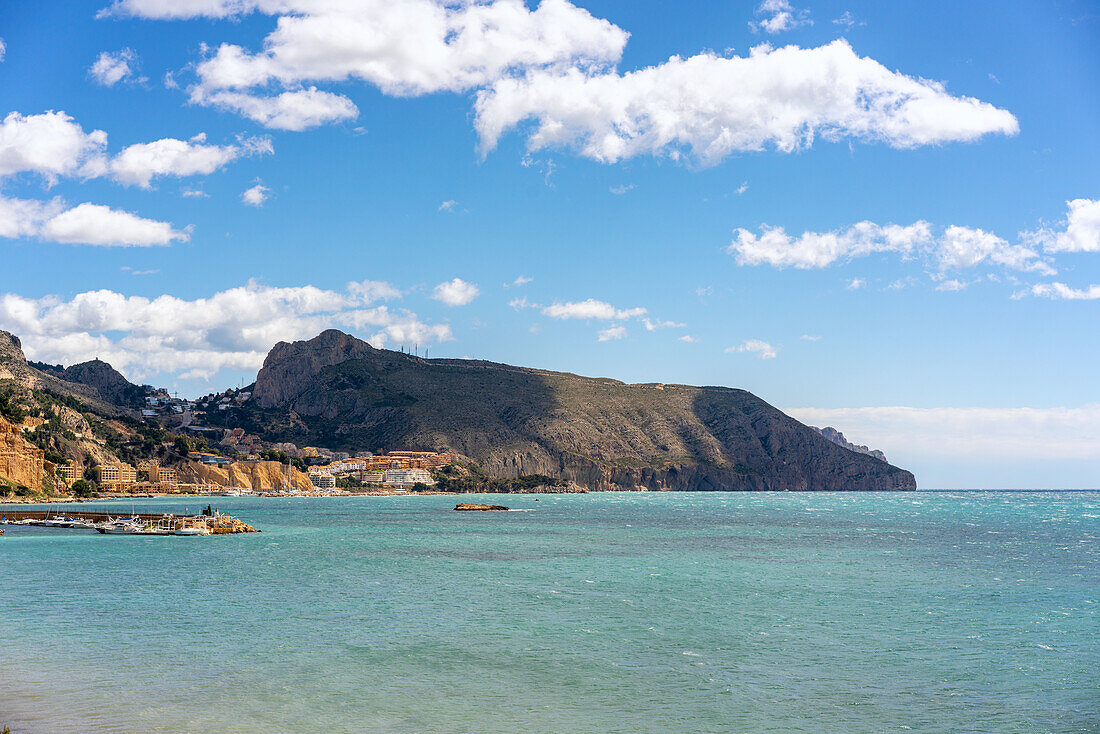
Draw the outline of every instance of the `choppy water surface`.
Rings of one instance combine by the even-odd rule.
[[[871,494],[620,494],[505,497],[504,503],[530,512],[454,513],[455,497],[271,499],[219,498],[218,505],[262,529],[263,534],[208,538],[106,536],[76,531],[10,527],[0,542],[0,721],[16,733],[69,731],[384,732],[712,732],[739,731],[870,732],[897,731],[1100,732],[1100,492]],[[197,509],[193,499],[145,501],[138,510]]]

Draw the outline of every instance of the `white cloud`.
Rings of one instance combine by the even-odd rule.
[[[954,292],[961,291],[967,288],[971,284],[968,282],[962,281],[955,279],[950,279],[943,281],[936,286],[936,290],[941,291]]]
[[[787,234],[783,228],[762,225],[759,235],[743,228],[735,229],[733,242],[725,249],[742,265],[771,265],[778,268],[791,267],[800,269],[823,268],[838,262],[879,253],[896,253],[907,259],[916,255],[926,256],[941,270],[970,268],[987,262],[1013,269],[1049,275],[1056,271],[1033,249],[1022,245],[1013,245],[998,236],[979,229],[950,225],[939,237],[935,236],[929,223],[920,221],[908,226],[889,224],[884,226],[865,221],[844,229],[827,232],[805,232],[796,237]]]
[[[749,189],[749,185],[747,181],[741,184],[735,191],[736,195],[741,195],[745,193]]]
[[[643,308],[618,309],[607,303],[590,298],[580,302],[556,302],[542,309],[542,313],[549,317],[559,319],[577,319],[620,320],[644,316],[648,312]]]
[[[746,57],[724,57],[709,53],[687,58],[673,57],[661,65],[623,74],[588,74],[581,70],[533,71],[521,78],[505,78],[477,94],[475,123],[484,152],[493,149],[504,132],[527,120],[535,120],[527,141],[530,151],[559,146],[577,149],[583,156],[609,163],[643,154],[692,157],[704,164],[714,164],[734,152],[763,150],[769,146],[785,153],[808,148],[818,139],[881,142],[897,148],[975,140],[988,133],[1017,134],[1018,124],[1013,114],[972,98],[950,96],[942,84],[893,72],[871,58],[857,56],[847,41],[839,40],[817,48],[758,46]]]
[[[283,12],[274,31],[264,40],[264,50],[253,55],[239,46],[224,44],[211,56],[198,64],[197,71],[202,89],[244,89],[272,84],[297,85],[305,82],[359,80],[375,85],[387,94],[406,96],[442,91],[460,92],[483,86],[508,73],[532,67],[597,64],[618,61],[629,34],[564,0],[545,0],[532,12],[519,0],[494,0],[472,3],[448,3],[431,0],[407,0],[398,4],[387,0],[363,0],[353,3],[293,1],[256,4],[262,12]]]
[[[27,172],[42,175],[50,185],[62,176],[94,177],[103,173],[107,167],[104,152],[107,142],[107,133],[97,129],[88,134],[64,112],[50,111],[42,114],[25,116],[18,112],[11,112],[0,123],[0,178]]]
[[[745,353],[754,354],[764,360],[777,358],[777,349],[767,342],[757,339],[749,339],[738,345],[729,347],[724,351],[727,353]]]
[[[622,195],[634,189],[636,185],[632,184],[628,184],[626,185],[619,185],[610,187],[609,191],[614,195]]]
[[[1044,228],[1031,232],[1021,233],[1021,237],[1029,244],[1042,245],[1047,252],[1100,252],[1100,199],[1094,200],[1079,198],[1067,202],[1068,212],[1067,218],[1062,224],[1063,229],[1059,230]]]
[[[685,328],[686,324],[677,322],[646,318],[642,320],[644,326],[647,331],[655,331],[662,328]]]
[[[981,457],[988,460],[1001,459],[1087,459],[1096,460],[1100,455],[1100,405],[1088,405],[1080,408],[943,408],[875,407],[834,409],[798,408],[784,411],[802,422],[818,426],[833,426],[848,435],[882,450],[893,460],[910,453],[964,458]]]
[[[149,188],[154,177],[167,175],[176,176],[205,175],[218,170],[239,157],[252,154],[270,154],[274,152],[270,138],[264,137],[242,139],[239,145],[218,146],[203,144],[206,136],[200,135],[189,142],[171,138],[167,138],[148,143],[132,145],[124,149],[111,160],[110,167],[113,178],[124,184],[135,184],[143,188]]]
[[[543,0],[533,12],[520,0],[493,0],[457,3],[440,0],[362,0],[353,3],[310,0],[162,2],[158,0],[119,0],[110,8],[111,13],[154,18],[229,17],[255,11],[278,16],[275,29],[264,39],[262,51],[253,53],[238,45],[222,44],[194,67],[199,80],[189,89],[193,103],[228,108],[270,127],[299,130],[319,124],[355,117],[358,112],[348,98],[310,88],[308,94],[298,90],[308,83],[364,81],[393,96],[413,96],[443,91],[464,92],[525,69],[564,66],[598,67],[618,60],[629,34],[564,0]],[[250,90],[269,90],[277,85],[287,91],[272,98],[255,96]]]
[[[1031,271],[1046,275],[1054,274],[1056,271],[1040,259],[1038,253],[1031,249],[1021,245],[1011,245],[1002,238],[979,229],[952,225],[947,228],[940,240],[936,255],[942,268],[966,268],[973,267],[987,260],[1016,270]]]
[[[684,335],[679,337],[678,336],[678,341],[686,343],[697,343],[697,338],[693,336],[689,335]]]
[[[119,246],[159,246],[168,245],[175,241],[186,241],[190,238],[188,232],[175,230],[169,223],[142,218],[134,214],[91,203],[83,203],[44,222],[39,233],[40,238],[61,243],[74,244],[85,244],[110,247]]]
[[[311,88],[284,92],[274,96],[256,96],[241,92],[219,91],[208,93],[198,88],[193,88],[190,99],[193,103],[216,107],[237,113],[269,128],[294,131],[300,131],[328,123],[354,119],[358,116],[358,109],[352,101],[344,96]]]
[[[241,194],[240,198],[243,203],[249,206],[260,207],[269,199],[270,189],[260,183],[257,183],[246,190]]]
[[[726,252],[735,255],[739,265],[757,265],[766,264],[781,268],[790,266],[801,269],[822,268],[837,262],[881,252],[892,252],[907,255],[932,241],[931,226],[926,222],[920,221],[908,226],[890,224],[883,226],[865,220],[846,229],[823,233],[806,232],[796,238],[788,235],[782,227],[761,226],[759,235],[741,227],[735,230],[734,239]]]
[[[805,341],[814,342],[821,341],[822,337],[818,335],[812,335],[804,334],[799,338]]]
[[[839,26],[843,26],[846,30],[850,30],[854,27],[859,26],[866,25],[866,22],[858,20],[850,11],[846,11],[837,18],[833,19],[832,23]]]
[[[278,341],[310,338],[328,327],[369,333],[367,340],[379,348],[389,343],[437,342],[452,339],[449,326],[423,323],[410,311],[395,312],[375,301],[398,291],[391,286],[377,283],[351,284],[345,292],[320,289],[312,286],[276,288],[250,282],[244,286],[215,293],[212,297],[187,300],[165,295],[151,299],[104,290],[81,293],[66,301],[50,295],[36,300],[9,293],[0,295],[0,327],[20,335],[29,358],[68,364],[100,356],[133,379],[144,379],[155,374],[178,375],[188,371],[207,377],[223,368],[258,369],[269,349]]]
[[[117,52],[102,52],[88,70],[89,75],[97,83],[103,86],[112,86],[124,80],[136,80],[136,71],[139,61],[137,54],[131,48],[125,48]]]
[[[770,34],[774,34],[806,25],[812,25],[813,21],[809,17],[809,11],[792,7],[789,0],[765,0],[756,8],[755,15],[761,20],[749,23],[750,28],[755,32],[762,30]]]
[[[619,325],[603,329],[598,332],[598,341],[601,342],[624,339],[627,335],[626,327]]]
[[[530,283],[535,279],[524,275],[518,275],[511,284],[505,284],[505,287],[521,287]]]
[[[450,212],[454,211],[455,207],[457,206],[457,202],[453,200],[446,200],[441,203],[438,208],[438,212]]]
[[[6,52],[6,45],[3,39],[0,37],[0,62],[3,62]]]
[[[0,237],[15,238],[36,237],[42,240],[68,244],[84,244],[110,247],[117,246],[156,246],[189,239],[189,232],[176,230],[168,223],[142,218],[134,214],[100,205],[84,203],[70,209],[58,198],[46,202],[0,197]]]
[[[858,290],[863,288],[868,284],[865,280],[858,278],[854,278],[845,286],[849,290]]]
[[[526,309],[535,309],[542,308],[538,303],[529,302],[526,296],[522,297],[514,298],[507,304],[516,311],[520,311]]]
[[[1100,299],[1100,285],[1091,285],[1085,289],[1074,289],[1061,282],[1033,285],[1030,291],[1032,295],[1053,299],[1070,300],[1095,300]]]
[[[459,278],[454,279],[439,284],[434,288],[432,297],[448,306],[464,306],[473,301],[480,293],[479,289],[475,284],[464,281]]]
[[[193,189],[182,189],[179,194],[184,198],[209,198],[209,194],[208,194],[200,188]]]
[[[64,211],[65,206],[61,200],[56,198],[48,202],[32,200],[13,199],[0,196],[0,237],[11,238],[17,238],[37,236],[45,222]]]

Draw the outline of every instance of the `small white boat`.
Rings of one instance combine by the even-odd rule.
[[[209,534],[205,528],[195,527],[182,527],[184,528],[178,528],[170,533],[174,535],[187,536],[196,536]]]
[[[145,528],[137,522],[130,520],[117,520],[115,521],[102,523],[95,528],[98,532],[106,534],[140,534],[145,532]]]

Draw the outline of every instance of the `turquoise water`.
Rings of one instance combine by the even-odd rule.
[[[516,732],[961,732],[1100,732],[1100,493],[884,493],[880,494],[607,494],[505,497],[503,503],[529,512],[454,513],[455,497],[217,498],[221,507],[264,530],[262,534],[207,538],[104,536],[86,532],[10,527],[0,542],[0,722],[16,732]],[[138,510],[198,508],[193,499],[143,501]]]

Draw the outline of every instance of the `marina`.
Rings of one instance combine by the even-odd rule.
[[[63,529],[95,531],[101,534],[203,536],[258,532],[255,528],[228,514],[213,511],[209,514],[183,515],[160,513],[146,513],[41,509],[3,508],[0,512],[0,525],[27,526]]]

